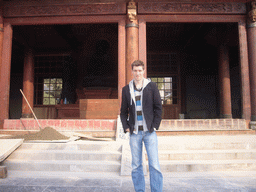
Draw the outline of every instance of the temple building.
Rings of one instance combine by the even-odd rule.
[[[181,1],[117,0],[47,0],[43,1],[33,0],[1,0],[0,25],[0,129],[7,130],[33,130],[40,126],[51,126],[59,130],[99,131],[103,129],[113,135],[117,128],[116,122],[119,114],[122,88],[132,79],[131,64],[134,60],[141,59],[146,65],[146,77],[157,83],[160,93],[163,107],[162,122],[159,134],[164,135],[171,131],[195,131],[199,134],[206,131],[211,134],[218,132],[240,133],[244,132],[249,133],[256,127],[256,2],[241,0],[226,1],[190,0]],[[33,119],[38,118],[39,126]]]

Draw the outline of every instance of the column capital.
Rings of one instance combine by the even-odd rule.
[[[247,16],[248,16],[247,22],[247,26],[248,28],[252,27],[256,27],[256,1],[252,1],[251,3],[250,1],[250,5],[249,8],[250,6],[250,11],[249,11]]]
[[[127,23],[131,23],[138,24],[137,15],[137,8],[136,3],[132,0],[129,2],[128,1],[127,8]]]

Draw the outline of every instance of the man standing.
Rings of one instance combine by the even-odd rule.
[[[160,94],[156,84],[147,79],[144,78],[144,64],[141,60],[137,60],[132,63],[132,68],[133,80],[127,85],[122,89],[122,98],[121,111],[120,115],[123,128],[125,133],[128,132],[130,133],[130,145],[132,156],[132,178],[134,186],[136,192],[145,192],[145,180],[143,170],[142,161],[143,141],[147,152],[149,164],[150,178],[150,186],[152,192],[162,192],[163,184],[163,177],[160,169],[158,155],[158,143],[157,136],[155,130],[158,130],[161,121],[162,109]]]

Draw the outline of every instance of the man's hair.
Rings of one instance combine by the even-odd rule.
[[[144,65],[143,61],[139,60],[135,60],[132,64],[131,67],[132,65],[132,70],[134,66],[142,66],[142,67],[144,71]]]

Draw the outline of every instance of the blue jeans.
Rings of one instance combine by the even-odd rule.
[[[158,143],[157,136],[155,131],[151,133],[149,131],[145,132],[143,131],[139,131],[138,134],[134,134],[130,135],[130,145],[132,156],[132,178],[134,186],[136,192],[144,192],[145,190],[145,180],[143,170],[142,159],[143,143],[143,141],[147,152],[149,165],[150,178],[150,182],[151,192],[162,192],[163,184],[163,177],[160,168],[158,156]]]

